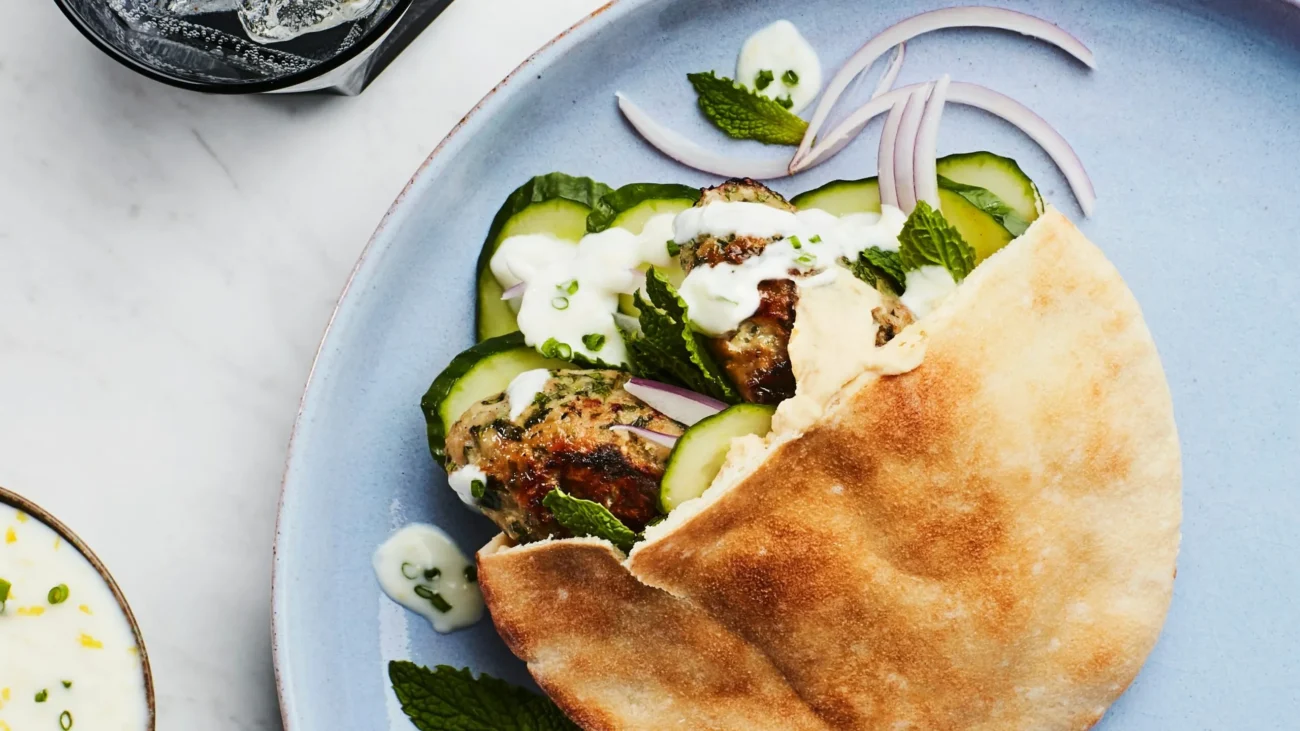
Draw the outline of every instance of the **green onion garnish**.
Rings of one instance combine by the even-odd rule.
[[[477,569],[475,565],[465,566],[464,574],[467,581],[473,582],[477,582]]]
[[[471,483],[471,496],[476,499],[481,498],[485,492],[486,486],[482,480],[473,480]]]
[[[679,255],[680,251],[680,245],[673,240],[668,240],[666,244],[668,255],[671,257],[675,257]]]
[[[46,689],[42,689],[42,690],[36,693],[34,699],[36,703],[45,703],[48,697],[48,692]]]
[[[799,75],[792,69],[786,71],[782,76],[782,80],[785,85],[789,87],[797,86],[799,82]]]
[[[424,578],[428,581],[432,581],[440,577],[441,573],[440,569],[435,567],[428,570],[424,572]]]
[[[822,237],[818,234],[810,238],[810,243],[816,244],[822,242]]]
[[[794,104],[790,94],[782,97],[778,97],[775,101],[787,110],[792,108]]]
[[[557,358],[566,360],[572,357],[572,350],[570,346],[564,343],[559,342],[554,338],[549,338],[542,346],[540,351],[543,356],[550,358]]]
[[[72,686],[72,681],[65,680],[60,682],[62,683],[62,684],[65,689],[70,689]]]
[[[792,236],[788,238],[793,248],[797,250],[802,248],[802,243],[798,236]]]
[[[551,303],[553,307],[558,310],[566,310],[569,306],[569,300],[567,297],[559,296],[552,299]]]
[[[73,725],[73,718],[70,712],[65,710],[61,713],[59,718],[60,728],[64,731],[70,731]]]
[[[579,284],[577,280],[573,279],[566,283],[558,286],[559,289],[570,295],[573,295],[577,293],[579,289]]]
[[[584,346],[589,350],[595,352],[600,351],[606,341],[606,335],[598,333],[584,335],[582,339]]]
[[[760,70],[755,78],[755,86],[759,91],[766,89],[775,79],[774,73],[770,70]]]
[[[557,346],[556,353],[560,359],[569,360],[572,356],[572,349],[568,344],[561,343]]]
[[[412,564],[407,562],[403,562],[400,569],[403,576],[409,580],[414,580],[418,578],[420,574],[419,569]],[[408,568],[414,571],[414,573],[408,573]]]
[[[428,587],[421,585],[415,587],[415,593],[422,598],[428,600],[437,611],[441,613],[445,613],[451,610],[452,606],[438,593],[434,592]]]
[[[50,589],[47,595],[48,602],[52,605],[57,605],[62,603],[68,599],[69,595],[69,590],[66,584],[60,584]]]
[[[3,612],[5,603],[8,599],[9,594],[12,584],[6,580],[0,578],[0,612]]]

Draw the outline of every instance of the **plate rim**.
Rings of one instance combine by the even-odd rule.
[[[287,675],[282,666],[283,639],[280,633],[282,618],[280,607],[283,601],[282,564],[284,559],[280,549],[285,527],[285,499],[296,459],[306,404],[315,384],[317,370],[341,310],[349,299],[361,270],[378,251],[378,243],[404,206],[407,197],[415,185],[465,132],[466,128],[482,117],[485,109],[526,72],[553,56],[566,50],[565,41],[576,43],[575,35],[581,30],[592,30],[595,22],[616,6],[623,8],[655,0],[608,0],[548,41],[518,65],[482,97],[447,133],[411,176],[383,216],[357,258],[333,307],[314,354],[298,405],[288,443],[276,507],[275,532],[272,547],[271,596],[270,606],[272,662],[281,721],[284,731],[295,731],[296,717],[289,713],[293,700],[287,693]]]

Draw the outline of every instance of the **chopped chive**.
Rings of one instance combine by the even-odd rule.
[[[70,689],[72,686],[72,681],[64,680],[65,681],[61,681],[61,683],[65,689]]]
[[[680,251],[680,245],[673,240],[668,240],[666,244],[667,252],[670,257],[675,257],[679,255]]]
[[[756,89],[761,90],[759,91],[766,89],[775,79],[774,73],[770,70],[760,70],[756,76],[754,82]]]
[[[403,576],[409,580],[414,580],[418,578],[420,573],[418,568],[414,567],[411,563],[403,562],[400,569]],[[408,572],[408,568],[414,570],[414,574]]]
[[[64,731],[70,731],[73,725],[73,717],[69,711],[66,710],[61,713],[59,718],[60,728]]]
[[[4,579],[0,579],[0,612],[3,612],[5,603],[8,599],[11,587],[11,583]]]
[[[36,703],[43,703],[47,701],[48,695],[48,690],[44,689],[36,693],[34,699]]]
[[[560,343],[556,349],[556,354],[560,359],[569,360],[572,356],[572,349],[568,344]]]
[[[606,341],[606,335],[598,333],[591,333],[593,334],[584,335],[582,339],[584,346],[589,350],[595,352],[600,351]]]
[[[445,613],[451,610],[452,606],[438,593],[434,592],[428,587],[423,585],[415,586],[415,593],[419,596],[429,601],[438,612]]]
[[[569,300],[567,297],[559,296],[552,299],[551,303],[553,307],[558,310],[566,310],[569,306]]]
[[[475,565],[465,566],[464,574],[467,581],[473,582],[477,582],[477,569]]]
[[[792,236],[788,238],[793,248],[797,250],[802,248],[802,243],[798,236]]]
[[[782,82],[789,87],[797,86],[799,82],[799,75],[792,69],[791,69],[784,72],[782,76]]]
[[[794,103],[790,94],[785,96],[776,98],[776,102],[788,110],[793,107]]]
[[[68,587],[64,584],[60,584],[50,589],[46,596],[50,605],[57,605],[62,603],[68,599],[69,593]]]
[[[810,243],[816,244],[822,242],[822,237],[818,234],[810,238]]]
[[[806,254],[797,257],[795,261],[800,264],[806,266],[810,266],[816,263],[816,257]]]
[[[570,295],[576,294],[579,290],[579,285],[578,280],[574,279],[566,283],[558,286],[557,288],[565,292]]]
[[[486,486],[483,480],[473,480],[471,483],[471,495],[476,499],[481,498],[485,492]]]
[[[441,576],[441,570],[436,567],[428,570],[423,573],[425,580],[429,581],[433,581]]]
[[[551,358],[557,358],[559,342],[554,338],[550,338],[544,342],[540,349],[541,354],[546,357]]]

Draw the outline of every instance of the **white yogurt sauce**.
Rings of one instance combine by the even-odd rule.
[[[906,291],[899,299],[918,318],[925,316],[934,310],[957,289],[957,283],[945,267],[938,265],[927,265],[908,272],[906,276]]]
[[[147,727],[148,713],[142,665],[134,633],[110,589],[88,560],[46,525],[5,505],[0,508],[0,578],[11,584],[4,610],[0,615],[0,731],[58,730],[65,711],[74,731],[140,731]],[[62,585],[67,587],[66,600],[51,605],[50,589]]]
[[[514,236],[504,240],[490,262],[491,271],[504,288],[524,281],[526,290],[518,302],[518,325],[528,345],[538,347],[552,340],[587,358],[617,365],[627,363],[626,348],[614,320],[619,295],[634,292],[644,279],[637,269],[646,264],[664,266],[671,261],[667,243],[672,236],[674,215],[662,214],[649,220],[639,235],[618,227],[585,236],[577,245],[543,234]],[[587,344],[599,342],[599,348]]]
[[[822,68],[815,50],[790,21],[780,20],[756,32],[745,41],[738,58],[736,76],[737,81],[770,98],[777,99],[788,95],[793,104],[790,110],[796,114],[806,108],[816,99],[822,84]],[[772,80],[762,89],[757,88],[759,75],[764,72],[771,73]]]
[[[446,633],[472,625],[482,617],[484,605],[477,581],[473,562],[465,556],[446,533],[433,525],[413,523],[398,530],[379,547],[373,557],[373,566],[381,588],[394,601],[428,619],[437,632]]]
[[[510,409],[509,414],[511,422],[517,420],[528,406],[533,403],[537,396],[551,379],[551,372],[547,369],[536,369],[521,373],[513,379],[506,389],[506,393]]]
[[[843,269],[836,264],[840,258],[855,259],[862,250],[872,247],[893,251],[898,249],[898,237],[907,218],[897,207],[885,206],[881,214],[859,213],[838,217],[821,210],[784,211],[760,203],[720,202],[685,210],[675,219],[674,240],[682,245],[703,235],[723,236],[732,235],[765,237],[784,236],[782,240],[767,245],[761,253],[738,264],[724,263],[693,268],[678,290],[688,307],[694,327],[707,335],[721,335],[734,329],[758,309],[760,302],[759,284],[766,280],[791,279],[801,287],[815,287],[831,282]]]
[[[473,484],[480,481],[485,487],[487,483],[487,475],[473,463],[452,471],[448,476],[449,484],[463,503],[468,507],[476,512],[482,512],[477,503],[477,499],[473,495]]]

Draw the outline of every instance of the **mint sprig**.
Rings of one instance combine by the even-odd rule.
[[[899,237],[899,258],[905,270],[910,271],[928,265],[939,265],[945,267],[957,282],[961,282],[975,267],[975,254],[973,248],[966,243],[958,231],[937,211],[924,201],[919,201],[907,220]]]
[[[475,678],[469,670],[440,665],[432,670],[407,661],[390,661],[389,677],[402,709],[419,731],[579,731],[579,727],[567,718],[549,699],[485,674]]]
[[[906,274],[898,252],[883,250],[877,247],[872,247],[861,252],[857,260],[853,261],[850,266],[851,271],[860,279],[873,287],[878,287],[882,284],[896,295],[905,292]]]
[[[799,145],[809,125],[806,121],[793,114],[782,104],[736,82],[729,78],[721,77],[711,72],[687,74],[698,96],[698,105],[705,116],[717,127],[732,138],[754,140],[767,144],[786,145]]]
[[[576,537],[594,537],[607,540],[625,552],[630,551],[637,539],[637,534],[626,526],[604,506],[592,501],[574,497],[558,489],[549,492],[543,500],[543,506],[550,510],[558,522]]]
[[[652,268],[647,273],[645,289],[649,302],[638,292],[634,294],[634,303],[639,311],[640,333],[624,332],[634,374],[679,385],[730,403],[739,402],[738,393],[703,345],[701,337],[690,326],[686,305],[663,274]]]

